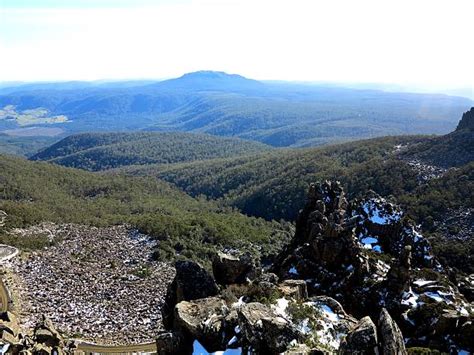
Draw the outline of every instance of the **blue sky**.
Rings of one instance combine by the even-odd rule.
[[[260,79],[350,82],[375,82],[432,87],[472,87],[474,80],[473,64],[474,52],[471,17],[474,12],[474,2],[470,0],[323,0],[57,0],[0,0],[0,77],[2,81],[81,80],[151,78],[166,78],[201,69],[221,70]]]

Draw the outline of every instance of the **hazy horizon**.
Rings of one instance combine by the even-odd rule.
[[[474,86],[468,87],[429,87],[421,85],[415,85],[411,84],[405,85],[394,82],[389,83],[373,82],[359,82],[337,81],[318,81],[288,80],[271,79],[267,80],[258,80],[264,83],[283,83],[313,86],[328,86],[341,87],[368,90],[377,90],[391,92],[404,92],[434,94],[438,94],[463,97],[468,98],[474,101]],[[26,81],[0,81],[0,89],[18,87],[23,85],[36,84],[74,83],[107,84],[130,82],[147,83],[158,82],[178,78],[182,75],[175,77],[151,78],[121,78],[117,79],[111,78],[105,78],[89,80],[48,80]],[[213,71],[211,70],[199,70],[196,72],[203,71]],[[228,74],[235,74],[240,75],[239,73],[225,73]],[[244,77],[248,79],[254,79],[249,77]],[[188,72],[181,75],[189,74]]]
[[[205,69],[235,73],[258,80],[271,80],[340,83],[373,83],[430,90],[473,89],[474,78],[471,61],[474,56],[470,23],[473,6],[469,0],[459,0],[447,3],[440,1],[385,1],[365,0],[357,2],[340,0],[329,2],[279,0],[275,1],[195,0],[165,1],[131,0],[74,0],[66,2],[57,0],[36,1],[32,0],[1,0],[0,5],[0,50],[6,54],[0,58],[0,77],[3,82],[22,81],[30,82],[85,81],[161,80],[176,77],[188,72]]]

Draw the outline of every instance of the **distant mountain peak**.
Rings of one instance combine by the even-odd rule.
[[[190,72],[183,75],[178,79],[187,78],[193,78],[214,79],[219,79],[228,78],[250,80],[240,75],[236,74],[231,74],[221,71],[203,70],[199,70],[201,71]]]
[[[187,73],[178,78],[167,80],[162,82],[157,86],[175,89],[198,91],[221,91],[232,92],[237,91],[257,89],[261,90],[264,84],[256,80],[246,78],[237,74],[230,74],[220,71],[202,70],[199,71]]]
[[[474,107],[470,107],[472,108],[468,111],[464,112],[462,117],[456,129],[457,131],[460,130],[465,129],[474,130]]]

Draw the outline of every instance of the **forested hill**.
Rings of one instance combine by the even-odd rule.
[[[179,78],[154,83],[144,82],[99,84],[69,83],[26,85],[13,88],[0,89],[0,131],[9,135],[34,134],[36,129],[39,135],[68,135],[81,132],[104,131],[180,131],[206,133],[222,136],[232,136],[253,140],[280,147],[301,147],[388,135],[415,134],[444,134],[454,129],[460,114],[472,105],[472,101],[466,98],[431,94],[411,94],[294,83],[262,82],[220,72],[204,71],[187,74]]]
[[[224,158],[266,151],[272,148],[261,143],[234,138],[218,137],[204,134],[178,133],[138,132],[140,133],[95,133],[72,135],[31,157],[32,160],[43,160],[70,167],[80,168],[93,171],[110,169],[128,165],[155,164],[168,164],[181,162],[200,161],[215,158]]]
[[[22,248],[32,248],[46,246],[49,238],[42,236],[21,240],[9,238],[8,229],[33,225],[43,222],[70,223],[103,226],[127,223],[160,240],[156,254],[158,258],[168,261],[178,258],[189,258],[207,263],[217,248],[234,247],[264,255],[277,252],[288,236],[288,226],[243,215],[235,210],[220,207],[211,201],[192,198],[167,183],[148,178],[136,178],[120,176],[105,176],[85,171],[57,166],[42,162],[32,162],[22,158],[0,155],[0,210],[6,212],[5,224],[0,230],[0,243],[22,243]]]
[[[406,191],[411,191],[417,187],[417,173],[405,161],[398,159],[394,152],[397,146],[423,142],[430,138],[416,137],[385,137],[324,147],[287,150],[277,150],[249,156],[172,165],[168,166],[152,165],[125,168],[121,170],[131,175],[154,176],[172,183],[191,195],[205,195],[215,199],[223,199],[227,204],[240,209],[245,213],[271,219],[295,220],[299,209],[303,206],[307,187],[310,182],[328,179],[338,179],[353,195],[363,194],[371,188],[383,196],[392,194],[398,196]]]
[[[246,213],[270,219],[279,219],[294,220],[298,211],[303,205],[306,186],[312,181],[319,181],[325,179],[339,179],[354,196],[362,194],[371,189],[383,196],[392,195],[403,198],[413,192],[422,185],[445,178],[450,178],[464,170],[452,170],[451,175],[445,170],[452,167],[466,167],[468,174],[473,162],[474,129],[461,127],[448,135],[436,137],[414,136],[385,137],[324,147],[293,150],[277,150],[263,153],[252,156],[213,160],[168,166],[149,166],[125,168],[124,171],[133,175],[156,176],[174,184],[192,195],[204,194],[215,199],[223,199],[232,206],[237,207]],[[460,198],[450,198],[441,193],[446,199],[444,212],[449,205],[461,201],[473,203],[469,193]],[[458,182],[451,181],[456,188],[464,189],[465,179]],[[437,204],[433,203],[429,209],[434,210]],[[446,191],[450,190],[451,186],[447,186]]]
[[[462,166],[470,162],[474,161],[474,106],[471,109],[463,114],[462,118],[455,131],[443,136],[433,138],[414,146],[407,150],[404,154],[406,158],[416,159],[445,168]]]
[[[474,272],[472,260],[474,223],[474,162],[472,155],[474,140],[471,130],[462,127],[447,135],[439,137],[407,136],[378,138],[319,148],[263,152],[259,155],[181,164],[166,167],[154,165],[124,168],[125,173],[134,175],[155,176],[170,182],[193,195],[206,195],[232,207],[237,207],[246,214],[263,217],[269,220],[295,220],[297,211],[303,206],[307,187],[310,182],[331,179],[340,180],[352,198],[364,196],[370,189],[383,196],[393,196],[407,211],[432,239],[439,256],[449,264],[470,273]],[[435,160],[423,159],[436,156],[444,163],[437,166]]]

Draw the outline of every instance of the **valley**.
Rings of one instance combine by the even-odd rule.
[[[388,136],[305,148],[279,148],[252,140],[185,132],[104,132],[72,134],[23,157],[0,154],[0,204],[1,218],[0,243],[18,248],[19,254],[2,264],[4,283],[12,297],[7,307],[19,318],[0,322],[15,339],[9,342],[16,349],[52,349],[98,351],[158,349],[158,353],[171,354],[221,350],[243,352],[251,348],[261,353],[290,352],[292,348],[307,353],[314,350],[348,355],[372,345],[382,352],[394,347],[401,354],[416,354],[417,348],[464,352],[474,348],[470,339],[473,310],[473,166],[473,110],[465,112],[456,130],[441,136],[411,135]],[[361,326],[372,334],[362,345],[353,340]],[[434,335],[428,323],[437,324]],[[179,91],[181,80],[172,83]],[[12,146],[26,140],[11,140]]]

